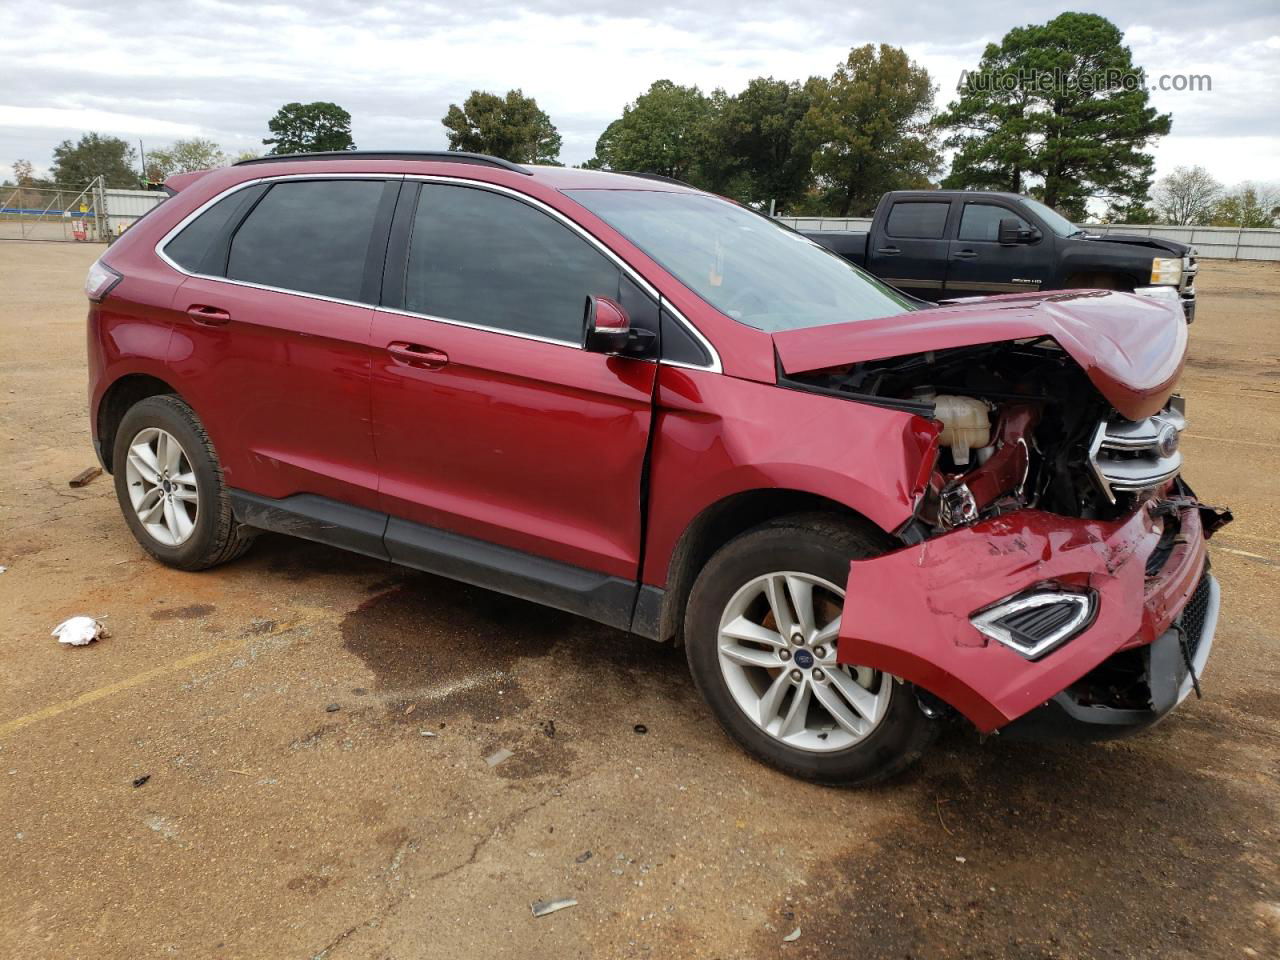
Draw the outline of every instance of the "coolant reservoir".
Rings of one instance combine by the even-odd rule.
[[[954,463],[958,466],[969,464],[971,450],[988,446],[990,442],[991,430],[988,404],[975,398],[950,395],[938,395],[932,399],[935,406],[935,416],[943,427],[939,440],[940,444],[950,448]]]

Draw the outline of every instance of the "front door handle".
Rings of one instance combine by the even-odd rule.
[[[876,253],[884,255],[897,255],[901,253],[900,248],[893,246],[885,246],[877,248]]]
[[[443,351],[417,344],[402,342],[395,342],[388,345],[387,350],[390,355],[398,361],[417,368],[426,369],[439,369],[448,363],[448,355]]]
[[[977,252],[971,249],[964,249],[953,254],[952,259],[961,260],[967,260],[976,259],[978,256]]]
[[[202,325],[215,326],[227,324],[231,319],[231,315],[223,309],[208,305],[195,304],[188,307],[186,313],[194,320]]]

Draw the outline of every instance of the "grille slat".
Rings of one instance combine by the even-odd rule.
[[[1203,637],[1210,596],[1210,579],[1207,570],[1203,575],[1191,597],[1178,619],[1178,624],[1185,633],[1190,655],[1194,657]]]

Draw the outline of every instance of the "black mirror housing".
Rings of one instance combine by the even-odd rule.
[[[1040,231],[1033,227],[1024,227],[1021,221],[1013,217],[1000,219],[998,226],[998,242],[1002,245],[1012,245],[1032,243],[1040,239],[1041,235]]]
[[[651,354],[658,338],[651,330],[632,329],[629,316],[623,307],[613,300],[603,297],[587,296],[585,305],[582,344],[585,351],[633,357],[644,357]]]

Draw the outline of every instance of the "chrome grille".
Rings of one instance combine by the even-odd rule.
[[[1179,448],[1180,436],[1186,425],[1182,397],[1173,397],[1167,407],[1157,415],[1141,421],[1131,421],[1120,418],[1102,421],[1095,430],[1090,444],[1089,461],[1100,489],[1114,503],[1118,493],[1140,491],[1157,487],[1180,473],[1182,458]]]

